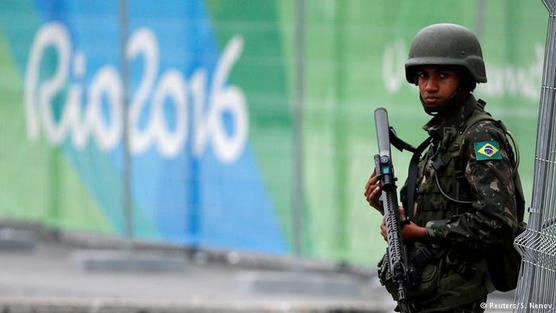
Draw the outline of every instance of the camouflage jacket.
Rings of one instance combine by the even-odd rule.
[[[433,139],[432,145],[420,162],[414,211],[414,220],[418,225],[426,227],[430,242],[468,252],[482,252],[500,244],[504,239],[511,238],[517,227],[515,193],[515,188],[513,184],[514,156],[505,134],[498,124],[492,121],[484,120],[467,127],[465,122],[474,114],[478,114],[482,110],[473,96],[469,96],[464,106],[447,120],[442,122],[436,116],[423,127]],[[447,199],[446,194],[450,197],[467,203],[458,203]]]
[[[490,282],[487,263],[487,252],[502,245],[506,239],[511,241],[517,228],[515,187],[513,178],[515,165],[513,152],[504,131],[497,122],[490,120],[481,120],[471,125],[467,125],[486,113],[471,94],[464,104],[453,111],[448,120],[442,120],[438,117],[433,118],[423,127],[432,138],[432,144],[420,160],[413,211],[413,222],[428,229],[426,241],[408,244],[409,257],[412,263],[419,259],[419,249],[424,246],[429,247],[435,257],[416,267],[420,275],[410,293],[419,312],[447,311],[482,298],[493,289]],[[401,192],[402,202],[406,203],[407,182]]]

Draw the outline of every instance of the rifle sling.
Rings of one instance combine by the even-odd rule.
[[[393,127],[390,127],[389,131],[390,143],[400,151],[406,150],[412,152],[413,154],[409,164],[407,186],[407,192],[406,203],[403,204],[405,210],[406,218],[405,222],[409,222],[413,215],[413,208],[414,204],[418,171],[418,164],[424,150],[430,145],[432,138],[430,137],[426,138],[423,142],[416,147],[413,146],[398,137]]]
[[[408,172],[407,188],[407,192],[406,203],[404,203],[404,207],[406,215],[406,220],[409,222],[413,217],[413,213],[415,197],[417,180],[418,172],[419,172],[418,165],[423,151],[429,146],[431,142],[431,138],[429,137],[420,144],[415,150],[410,161]]]
[[[406,150],[411,152],[415,152],[417,148],[414,147],[397,136],[397,135],[394,128],[390,126],[389,131],[389,137],[391,145],[393,146],[401,152],[403,152],[403,150]]]

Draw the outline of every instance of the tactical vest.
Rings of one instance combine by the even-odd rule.
[[[466,163],[465,157],[464,134],[474,125],[483,121],[489,121],[495,123],[505,134],[509,133],[501,121],[497,121],[481,109],[477,107],[459,128],[445,128],[442,141],[430,148],[418,165],[418,176],[421,180],[417,182],[416,195],[416,202],[414,222],[424,227],[426,222],[432,220],[446,220],[453,216],[467,212],[474,213],[474,209],[471,204],[474,199],[471,192],[470,186],[464,175]],[[488,291],[495,289],[502,291],[507,291],[515,288],[519,272],[520,256],[512,245],[514,237],[490,255],[483,256],[483,260],[476,260],[477,270],[486,272],[490,281],[494,287],[490,286]],[[515,188],[516,218],[519,224],[517,235],[526,228],[523,222],[524,210],[524,198],[521,184],[517,169],[518,162],[507,138],[501,144],[501,148],[509,152],[516,168],[513,178]],[[510,135],[510,139],[515,143]]]
[[[475,210],[471,204],[474,199],[468,182],[465,177],[465,170],[467,159],[464,134],[472,127],[481,121],[489,121],[494,123],[507,135],[507,128],[501,122],[494,119],[478,106],[465,121],[457,128],[445,128],[441,142],[433,143],[417,166],[419,180],[416,185],[414,214],[413,221],[422,227],[430,220],[446,220],[455,215],[459,215],[468,212],[473,214]],[[513,248],[511,240],[491,255],[478,257],[466,251],[457,251],[444,248],[437,250],[437,260],[424,268],[424,275],[431,271],[438,271],[436,279],[437,292],[426,296],[435,306],[447,308],[457,302],[462,304],[474,301],[481,296],[495,289],[502,291],[507,291],[515,288],[519,271],[520,258],[518,252]],[[519,222],[523,221],[524,206],[523,193],[517,172],[514,172],[514,180],[516,199],[516,216]],[[508,138],[501,143],[501,148],[509,152],[511,159],[515,159]],[[431,284],[423,277],[417,289],[418,291]],[[521,222],[520,231],[525,228]],[[513,162],[517,169],[517,162]]]
[[[495,123],[507,137],[509,135],[513,143],[517,147],[513,138],[503,123],[484,111],[476,109],[460,128],[446,128],[442,141],[436,150],[432,148],[428,150],[425,156],[418,165],[418,177],[423,178],[418,183],[416,192],[418,201],[415,209],[418,213],[414,221],[423,227],[428,220],[448,219],[453,215],[474,211],[470,205],[473,201],[469,184],[465,178],[465,171],[466,161],[464,157],[464,134],[474,125],[483,121],[489,121]],[[514,152],[507,138],[505,142],[501,142],[502,148],[510,153],[509,157],[513,161],[514,169],[513,180],[515,191],[516,210],[515,215],[520,228],[524,228],[523,222],[525,207],[525,199],[521,182],[517,168],[519,164],[519,156],[514,156]],[[426,166],[429,162],[430,172],[426,173]],[[443,211],[440,213],[425,213],[430,211]]]
[[[483,111],[476,108],[460,127],[447,127],[443,129],[444,133],[441,142],[435,143],[428,150],[418,165],[418,175],[420,179],[417,183],[414,213],[416,212],[414,222],[424,227],[427,221],[434,220],[450,219],[453,215],[469,212],[473,214],[474,210],[471,205],[474,199],[469,185],[464,174],[466,163],[465,156],[464,135],[471,127],[479,122],[486,120],[501,124]],[[508,151],[513,151],[507,142],[501,142],[502,148]]]
[[[472,253],[456,251],[445,246],[439,246],[418,242],[408,245],[408,256],[413,269],[412,273],[414,284],[409,294],[417,312],[427,312],[448,311],[455,307],[476,301],[495,289],[506,291],[515,288],[519,271],[520,257],[512,245],[514,239],[510,237],[504,246],[488,255],[477,256]],[[473,125],[486,120],[493,122],[507,134],[506,127],[483,110],[484,102],[479,101],[477,106],[464,122],[456,128],[446,128],[442,141],[430,147],[421,159],[421,154],[431,142],[430,137],[417,147],[412,147],[391,133],[391,142],[397,149],[413,151],[408,179],[401,191],[401,199],[407,213],[411,214],[410,203],[416,201],[415,214],[412,220],[420,226],[425,226],[426,222],[433,220],[446,220],[455,215],[467,212],[475,213],[471,203],[474,199],[464,173],[467,160],[465,158],[464,135]],[[516,197],[517,219],[521,223],[524,213],[524,198],[518,174],[515,172],[513,177]],[[396,300],[397,294],[388,269],[388,263],[383,260],[379,264],[379,278]],[[510,154],[513,159],[513,152],[507,139],[500,143]],[[524,224],[520,223],[518,232],[524,229]],[[410,186],[416,186],[412,192]]]

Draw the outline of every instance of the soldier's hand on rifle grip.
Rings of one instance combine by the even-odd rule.
[[[403,225],[401,230],[404,240],[409,241],[425,241],[427,237],[427,231],[425,227],[418,226],[418,225],[412,222],[410,222],[404,225]]]
[[[383,220],[380,226],[380,231],[381,235],[386,242],[387,240],[387,228],[385,219],[383,217]]]
[[[381,235],[386,242],[387,240],[387,233],[386,218],[383,218],[383,221],[380,227],[380,231]],[[404,207],[399,207],[400,220],[405,220],[405,212],[403,208]],[[403,235],[403,226],[406,224],[403,224],[401,225],[402,229],[402,237]]]
[[[425,241],[427,237],[427,231],[425,227],[418,226],[418,225],[410,221],[406,223],[402,223],[401,228],[401,232],[402,236],[405,241]],[[387,240],[387,228],[384,218],[380,227],[380,231],[381,235],[386,242]],[[399,211],[401,220],[405,220],[405,213],[404,209],[400,206]]]
[[[370,206],[371,206],[381,213],[383,216],[384,210],[382,204],[380,200],[380,196],[382,191],[380,185],[380,181],[376,175],[376,170],[374,170],[367,182],[365,187],[364,194],[365,197]]]

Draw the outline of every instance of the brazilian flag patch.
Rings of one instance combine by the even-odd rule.
[[[483,142],[478,142],[474,143],[476,160],[480,161],[483,160],[501,160],[500,146],[497,141],[481,141]]]

